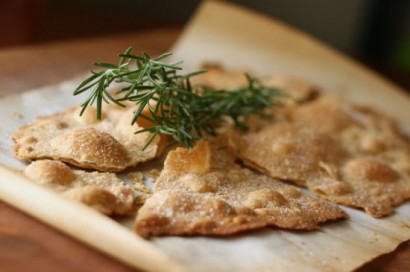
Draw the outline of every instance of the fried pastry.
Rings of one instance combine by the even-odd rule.
[[[284,75],[278,76],[269,76],[260,79],[260,83],[267,87],[278,88],[284,94],[282,97],[282,101],[295,103],[296,101],[298,103],[310,100],[318,95],[320,91],[318,87],[311,83],[295,77]],[[192,83],[198,85],[211,87],[217,89],[223,89],[227,90],[231,89],[235,89],[246,86],[248,83],[246,78],[246,74],[249,74],[249,71],[243,69],[235,70],[227,70],[220,66],[207,64],[203,67],[207,69],[207,72],[192,78]]]
[[[85,204],[93,208],[106,215],[129,215],[136,212],[137,206],[134,202],[134,191],[132,187],[125,184],[112,173],[88,172],[77,170],[73,170],[63,163],[59,161],[47,160],[39,160],[31,163],[24,171],[24,174],[36,183],[49,188],[68,197]]]
[[[39,118],[32,124],[21,127],[12,137],[15,143],[14,152],[17,157],[24,160],[47,159],[53,159],[63,161],[82,168],[116,172],[124,170],[124,169],[155,158],[159,152],[160,136],[156,137],[152,143],[144,150],[142,150],[151,135],[147,133],[134,134],[141,128],[137,123],[131,126],[130,121],[133,113],[131,109],[125,109],[109,106],[100,122],[96,117],[96,109],[92,107],[87,108],[83,115],[79,117],[80,107],[76,107],[50,116]]]
[[[237,133],[230,133],[229,147],[247,165],[274,178],[285,180],[308,188],[322,197],[348,206],[361,208],[374,217],[380,217],[388,215],[394,212],[394,207],[410,198],[410,145],[408,139],[399,132],[393,120],[371,109],[352,105],[338,98],[330,96],[323,96],[318,100],[291,108],[288,115],[288,119],[273,123],[257,132],[252,132],[241,135]]]
[[[170,152],[166,158],[164,169],[154,185],[154,193],[139,210],[135,224],[135,231],[145,238],[155,235],[203,235],[222,236],[269,226],[276,226],[281,228],[310,230],[318,228],[318,224],[331,220],[346,218],[346,213],[333,203],[312,197],[291,185],[286,184],[244,168],[235,162],[235,157],[229,154],[224,146],[214,143],[210,146],[208,142],[200,141],[192,151],[181,147]]]

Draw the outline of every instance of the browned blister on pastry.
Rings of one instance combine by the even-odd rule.
[[[272,177],[289,181],[306,187],[323,197],[342,204],[363,209],[374,217],[381,217],[392,213],[395,207],[410,197],[410,145],[408,139],[399,132],[393,120],[371,109],[355,106],[331,96],[324,96],[315,101],[291,108],[288,114],[289,118],[272,124],[257,132],[253,132],[242,135],[233,132],[229,138],[229,145],[236,155],[242,159],[244,163]]]
[[[135,231],[145,237],[156,235],[229,235],[243,231],[256,229],[268,226],[276,226],[281,228],[310,230],[318,228],[318,224],[331,220],[346,218],[346,214],[335,204],[309,196],[295,187],[254,172],[235,163],[235,158],[227,152],[226,147],[212,143],[211,148],[208,142],[200,141],[195,148],[189,151],[183,148],[179,148],[169,153],[165,163],[164,169],[154,185],[154,194],[146,202],[139,211],[135,223]]]
[[[50,116],[39,118],[32,124],[21,127],[12,137],[15,142],[14,153],[19,159],[31,160],[48,158],[63,161],[82,168],[94,169],[102,171],[110,171],[117,172],[129,167],[156,157],[160,140],[158,135],[146,149],[142,150],[150,137],[149,133],[134,134],[140,128],[137,123],[131,126],[130,122],[132,114],[132,109],[118,109],[109,105],[100,121],[96,119],[96,111],[94,107],[88,108],[81,117],[79,116],[80,108],[76,107]]]
[[[24,174],[32,180],[55,191],[85,204],[99,211],[104,214],[111,215],[126,215],[135,213],[137,206],[134,202],[134,191],[132,187],[125,184],[112,173],[88,172],[77,170],[73,170],[63,163],[58,161],[46,160],[39,160],[32,163],[25,169]]]

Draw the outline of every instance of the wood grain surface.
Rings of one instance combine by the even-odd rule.
[[[0,96],[15,94],[40,86],[59,82],[91,69],[91,63],[96,60],[105,61],[115,61],[117,54],[129,46],[133,46],[137,52],[145,50],[152,54],[158,54],[169,49],[177,38],[182,28],[176,27],[146,31],[147,32],[90,39],[5,49],[0,50]],[[136,271],[102,254],[87,246],[80,243],[52,228],[4,203],[0,202],[0,271],[127,271]],[[379,271],[390,271],[399,272],[410,271],[410,242],[405,242],[392,253],[381,256],[358,270],[362,272]]]

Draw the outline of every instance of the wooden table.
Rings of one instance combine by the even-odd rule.
[[[54,43],[0,50],[0,97],[21,92],[44,85],[56,83],[91,69],[91,63],[96,60],[105,61],[116,61],[116,55],[128,47],[132,45],[137,53],[143,50],[154,55],[168,50],[181,32],[181,28],[175,27],[154,30],[138,33],[83,40]],[[100,253],[4,203],[0,202],[0,271],[117,271],[136,271],[127,266]],[[399,272],[410,271],[410,242],[405,242],[392,253],[380,257],[358,270],[362,272],[379,271],[394,271]]]

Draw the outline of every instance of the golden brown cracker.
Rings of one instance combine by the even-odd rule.
[[[142,150],[151,135],[147,133],[134,134],[140,128],[137,123],[131,126],[130,122],[132,114],[132,109],[121,109],[109,106],[102,117],[101,121],[96,119],[96,111],[94,107],[87,108],[82,117],[79,116],[80,106],[49,116],[39,118],[32,124],[21,127],[12,137],[15,142],[14,153],[19,159],[30,160],[49,158],[63,161],[82,168],[116,172],[145,161],[155,158],[157,154],[159,140],[159,136],[144,150]]]
[[[188,151],[182,147],[170,152],[165,162],[164,169],[154,185],[154,195],[148,199],[138,213],[135,225],[136,232],[145,237],[156,235],[228,235],[243,231],[256,229],[268,226],[275,226],[288,229],[301,229],[310,230],[318,228],[318,224],[330,220],[345,218],[346,214],[335,204],[309,196],[294,187],[244,168],[235,163],[235,157],[231,156],[223,146],[210,146],[204,141],[198,143],[194,149]]]
[[[229,136],[230,147],[247,165],[272,177],[281,179],[305,186],[323,197],[348,206],[362,208],[375,217],[381,217],[392,213],[395,207],[410,197],[410,181],[409,177],[410,155],[410,146],[408,140],[400,133],[392,119],[368,108],[355,106],[335,97],[329,96],[323,96],[318,100],[298,106],[292,107],[288,119],[273,123],[260,131],[240,135],[234,132]]]
[[[243,136],[236,134],[230,135],[230,141],[231,147],[239,157],[243,159],[245,163],[254,166],[259,166],[257,170],[261,171],[267,174],[275,173],[276,177],[297,182],[302,182],[322,176],[323,172],[318,166],[321,161],[336,164],[343,160],[346,156],[344,149],[338,144],[336,140],[324,133],[320,133],[311,129],[297,126],[293,126],[284,122],[267,127],[261,131]]]
[[[46,160],[39,160],[32,163],[25,169],[24,174],[34,181],[38,183],[62,194],[85,204],[105,214],[110,215],[114,214],[121,215],[133,214],[136,210],[136,206],[134,202],[134,191],[131,186],[125,184],[112,173],[88,172],[77,170],[73,170],[63,163],[58,161]]]
[[[319,95],[320,89],[310,82],[288,75],[276,75],[274,76],[260,77],[260,82],[263,86],[277,88],[284,94],[281,101],[297,103],[306,101],[314,98]],[[221,66],[215,65],[205,65],[204,67],[208,71],[192,78],[192,83],[197,85],[211,87],[215,89],[222,89],[226,90],[235,89],[247,86],[248,82],[247,81],[246,74],[252,75],[252,72],[244,69],[230,70],[225,69]]]

